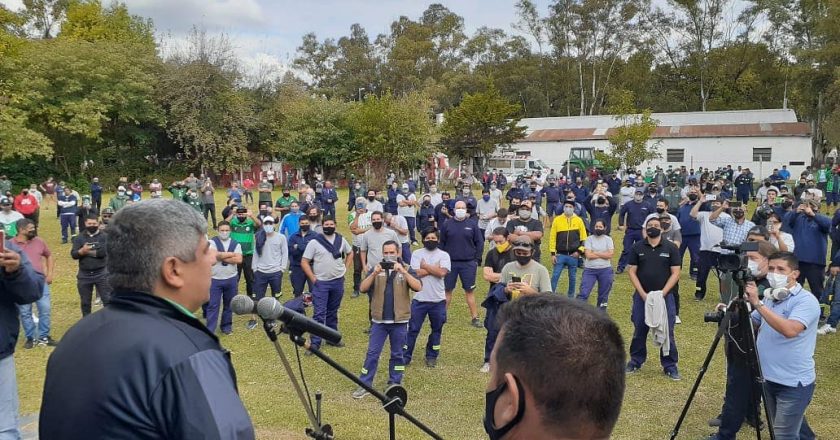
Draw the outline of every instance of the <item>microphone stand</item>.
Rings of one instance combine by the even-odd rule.
[[[400,415],[434,439],[442,440],[442,437],[437,434],[406,411],[403,407],[407,401],[407,391],[401,385],[395,384],[387,388],[384,394],[363,382],[355,375],[318,349],[310,347],[309,351],[334,369],[381,401],[384,409],[389,414],[389,438],[392,440],[396,439],[395,422],[395,416]],[[299,329],[287,326],[282,326],[281,331],[288,333],[292,342],[298,346],[305,348],[306,340]]]
[[[291,366],[282,349],[278,341],[276,330],[277,326],[273,320],[263,320],[263,327],[267,336],[271,341],[276,350],[286,372],[304,408],[310,423],[311,427],[306,429],[307,436],[317,440],[333,440],[334,436],[332,428],[329,424],[321,425],[321,397],[320,393],[316,393],[316,398],[318,405],[317,417],[314,413],[293,371]]]

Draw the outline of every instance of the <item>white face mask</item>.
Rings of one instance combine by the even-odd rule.
[[[220,232],[219,235],[220,240],[221,240],[225,241],[229,239],[230,235],[230,232]]]
[[[772,289],[773,288],[782,288],[787,287],[788,283],[788,279],[787,275],[776,273],[768,273],[766,277]]]
[[[760,275],[760,273],[759,264],[753,260],[749,260],[748,263],[748,267],[752,276],[756,277]]]
[[[274,225],[272,224],[267,224],[263,225],[263,228],[266,233],[273,233],[274,231]]]
[[[518,214],[521,219],[526,220],[530,219],[531,215],[531,211],[530,210],[522,209],[518,211]]]
[[[467,210],[465,209],[455,209],[455,217],[460,220],[466,218],[467,212]]]
[[[568,207],[564,207],[564,211],[565,215],[569,216],[569,217],[573,216],[575,212],[574,208],[570,207],[566,206]]]

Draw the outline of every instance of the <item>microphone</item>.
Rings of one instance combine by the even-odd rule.
[[[263,297],[258,303],[256,307],[257,313],[263,320],[278,320],[283,322],[286,327],[317,336],[332,344],[337,344],[341,341],[342,336],[339,332],[313,320],[304,315],[294,311],[285,307],[272,297]],[[251,313],[250,308],[247,313]],[[236,312],[236,308],[232,309]]]
[[[231,309],[235,314],[240,315],[257,314],[257,306],[254,302],[249,296],[245,295],[236,295],[231,301]]]

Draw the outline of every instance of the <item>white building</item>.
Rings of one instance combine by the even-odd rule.
[[[797,176],[812,160],[810,124],[798,121],[793,110],[785,109],[670,113],[654,113],[653,117],[660,122],[650,142],[657,142],[661,158],[641,166],[684,166],[688,168],[707,167],[712,169],[727,165],[748,167],[761,178],[769,175],[773,169],[787,164],[792,176]],[[550,167],[560,170],[573,147],[589,147],[608,152],[610,148],[608,137],[619,123],[611,116],[584,116],[574,117],[527,118],[521,120],[520,125],[526,126],[527,137],[512,146],[513,150],[528,153],[542,160]]]

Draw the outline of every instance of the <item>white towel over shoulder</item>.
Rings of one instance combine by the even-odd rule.
[[[645,305],[645,324],[651,329],[652,337],[655,346],[662,348],[662,354],[666,356],[670,353],[669,324],[666,302],[662,291],[652,291],[647,294]]]

